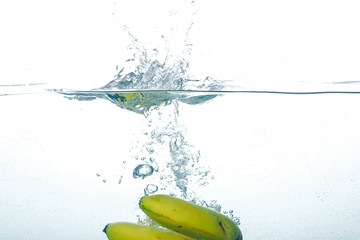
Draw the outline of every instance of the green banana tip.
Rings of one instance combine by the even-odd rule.
[[[238,240],[243,240],[243,238],[241,230],[240,231],[239,235],[237,239]]]
[[[140,198],[139,202],[139,206],[141,209],[142,205],[142,201],[145,196],[144,196]]]
[[[108,223],[103,230],[103,231],[106,235],[106,231],[109,225]]]

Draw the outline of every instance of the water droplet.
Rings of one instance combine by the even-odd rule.
[[[153,167],[147,164],[140,164],[134,169],[133,173],[133,177],[135,178],[139,178],[141,177],[143,179],[148,176],[152,175],[154,171]]]
[[[99,177],[100,177],[100,173],[96,173],[96,176]]]
[[[118,183],[119,184],[121,184],[123,177],[124,176],[120,176]]]
[[[147,197],[149,194],[152,194],[158,191],[158,186],[153,184],[148,184],[146,188],[144,189],[144,193]]]
[[[103,182],[106,183],[106,179],[103,179]]]
[[[236,217],[232,220],[234,221],[236,225],[240,225],[241,224],[240,219],[241,218]]]
[[[157,55],[159,51],[157,50],[159,49],[154,48],[153,50],[153,54],[156,55]]]
[[[151,154],[155,151],[154,150],[152,147],[147,147],[146,149],[150,155]]]

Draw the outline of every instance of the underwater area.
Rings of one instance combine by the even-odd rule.
[[[360,51],[360,34],[353,31],[360,19],[352,1],[343,2],[307,1],[292,5],[284,1],[265,2],[241,1],[216,1],[158,0],[151,2],[141,0],[92,2],[85,1],[53,3],[38,0],[33,2],[0,4],[2,23],[7,34],[1,47],[0,100],[0,239],[8,240],[107,239],[103,231],[106,224],[121,221],[150,225],[154,224],[139,208],[139,200],[144,196],[163,194],[174,196],[221,213],[228,217],[241,229],[244,239],[360,239],[360,147],[360,75],[358,71]]]

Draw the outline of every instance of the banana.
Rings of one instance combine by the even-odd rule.
[[[153,195],[149,196],[146,196],[141,199],[139,205],[143,212],[160,225],[166,228],[193,238],[195,239],[208,240],[242,240],[242,233],[236,224],[229,218],[217,212],[167,195]]]
[[[155,228],[147,226],[132,223],[120,222],[112,223],[107,225],[104,230],[109,240],[193,240],[195,239],[165,229]]]
[[[168,104],[171,99],[168,93],[159,91],[161,92],[140,92],[120,93],[122,92],[116,93],[109,93],[102,97],[111,101],[120,107],[137,113],[143,114],[151,108],[151,107],[156,106],[164,105]]]

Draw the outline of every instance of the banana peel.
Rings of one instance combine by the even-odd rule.
[[[224,215],[217,212],[171,196],[161,194],[157,195],[145,196],[140,200],[139,205],[140,209],[150,218],[158,224],[167,229],[158,228],[136,224],[122,222],[109,224],[105,227],[104,232],[106,233],[109,240],[185,240],[243,240],[242,233],[236,224],[229,218]]]
[[[177,233],[166,229],[155,228],[148,226],[138,224],[123,222],[116,222],[118,223],[113,223],[106,225],[105,229],[103,230],[106,234],[109,240],[194,240],[194,239]]]

